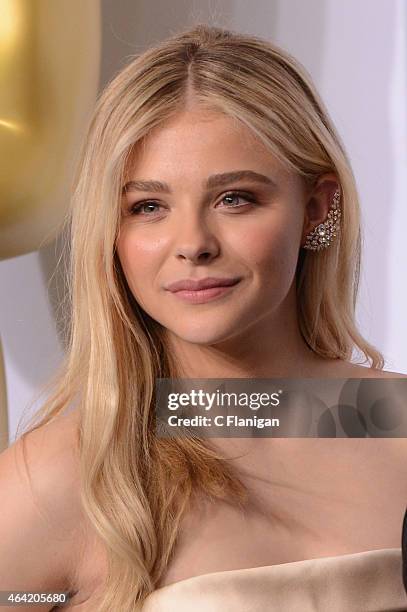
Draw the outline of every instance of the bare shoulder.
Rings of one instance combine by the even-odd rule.
[[[71,578],[76,559],[78,538],[82,523],[79,499],[79,479],[77,441],[77,415],[71,414],[67,416],[59,416],[51,422],[25,434],[0,454],[0,478],[2,519],[0,523],[0,590],[65,590]]]
[[[407,375],[402,373],[391,371],[385,370],[381,370],[360,365],[348,362],[341,362],[341,367],[337,369],[341,375],[346,378],[389,378],[393,379],[396,378],[407,378]]]
[[[377,370],[373,370],[373,372],[377,372],[377,377],[384,378],[398,378],[402,379],[403,378],[407,378],[407,374],[397,372],[389,371],[381,370],[383,371]]]
[[[35,429],[21,438],[9,448],[10,455],[14,455],[14,461],[20,475],[30,487],[33,495],[38,497],[45,512],[50,515],[58,517],[61,525],[69,525],[65,522],[78,510],[79,476],[78,427],[78,416],[74,413],[67,415],[60,415],[52,421]]]
[[[40,506],[45,513],[54,516],[62,517],[53,512],[58,509],[64,510],[64,517],[68,518],[76,508],[75,501],[77,497],[79,477],[78,430],[78,415],[70,414],[57,416],[54,420],[23,435],[1,454],[0,473],[4,479],[15,481],[15,485],[32,496],[34,502],[38,499]],[[72,502],[66,505],[67,498]]]

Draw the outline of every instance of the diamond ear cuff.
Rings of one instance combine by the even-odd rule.
[[[313,231],[308,234],[303,248],[308,250],[319,251],[330,246],[340,229],[341,208],[340,207],[340,191],[338,188],[334,194],[332,202],[329,210],[326,221],[315,227]]]

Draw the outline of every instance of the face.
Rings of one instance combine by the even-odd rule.
[[[292,300],[288,300],[294,279],[304,221],[304,187],[301,179],[284,168],[243,124],[221,114],[196,109],[186,111],[166,125],[151,133],[132,158],[122,202],[122,219],[117,244],[117,252],[130,289],[141,308],[177,338],[189,343],[212,345],[237,337],[255,326],[275,322],[284,307],[292,307]],[[200,280],[209,278],[238,281],[233,285],[195,291],[170,291],[168,286],[180,280]],[[155,181],[148,186],[145,181]]]

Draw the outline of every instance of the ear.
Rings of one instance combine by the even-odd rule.
[[[340,188],[339,182],[337,176],[333,173],[327,173],[322,175],[318,178],[311,191],[307,193],[307,198],[305,203],[304,220],[301,244],[302,246],[305,244],[306,236],[318,225],[326,220],[333,198],[335,191]]]

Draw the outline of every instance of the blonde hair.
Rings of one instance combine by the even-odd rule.
[[[173,36],[135,58],[114,78],[100,96],[83,149],[73,195],[70,222],[70,268],[68,276],[70,311],[69,348],[52,394],[38,412],[36,429],[75,403],[80,413],[79,442],[82,505],[105,546],[110,568],[98,612],[138,610],[165,571],[171,557],[183,515],[200,496],[246,504],[247,491],[229,464],[201,439],[159,439],[154,432],[155,381],[157,377],[177,377],[177,365],[171,361],[160,326],[141,310],[130,292],[114,248],[120,225],[120,195],[132,148],[153,129],[180,112],[191,100],[243,122],[286,167],[296,171],[311,185],[322,173],[334,171],[341,187],[343,216],[340,236],[329,249],[319,253],[302,251],[297,270],[298,318],[302,335],[310,347],[322,357],[350,360],[354,348],[359,349],[375,368],[383,368],[383,358],[357,331],[354,319],[360,264],[360,235],[358,193],[347,155],[309,76],[295,59],[268,41],[211,26],[199,25]]]

